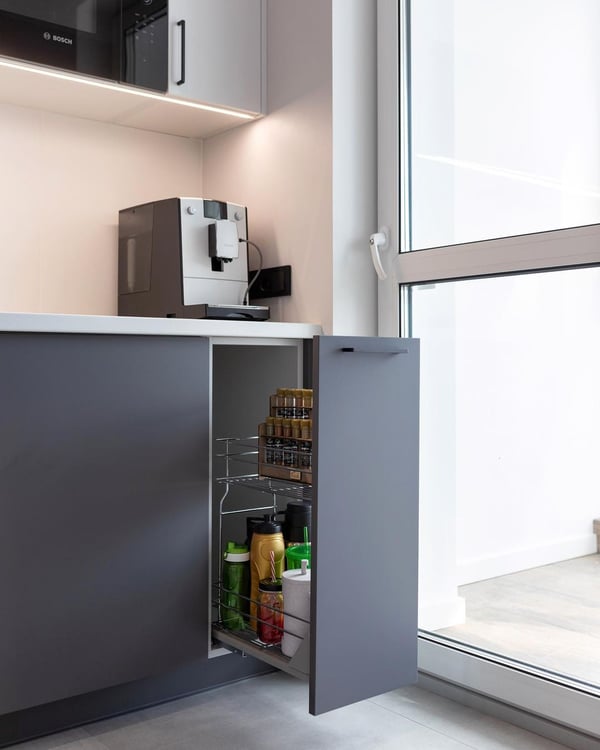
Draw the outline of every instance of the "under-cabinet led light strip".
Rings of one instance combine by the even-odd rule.
[[[0,66],[13,69],[25,71],[54,78],[124,93],[171,104],[217,113],[248,120],[256,119],[256,115],[194,102],[171,98],[165,95],[137,89],[119,84],[102,81],[47,69],[36,68],[31,66],[10,61],[0,60]]]

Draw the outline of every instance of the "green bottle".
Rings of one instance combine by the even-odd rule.
[[[241,630],[245,628],[249,610],[250,576],[249,552],[247,545],[239,545],[234,542],[228,542],[226,551],[224,555],[220,612],[221,622],[224,627],[231,630]]]

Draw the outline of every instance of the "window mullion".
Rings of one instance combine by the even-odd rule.
[[[456,279],[595,265],[600,264],[600,224],[585,226],[428,249],[399,254],[395,259],[395,272],[397,283],[409,284]]]

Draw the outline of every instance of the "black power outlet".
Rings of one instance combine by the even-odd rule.
[[[268,298],[291,295],[291,265],[281,266],[262,269],[257,279],[250,289],[249,294],[249,301]],[[257,270],[249,271],[249,283],[256,276]]]

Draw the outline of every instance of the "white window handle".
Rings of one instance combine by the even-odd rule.
[[[380,254],[380,250],[386,250],[389,246],[389,227],[382,226],[379,231],[371,235],[369,241],[372,260],[376,272],[380,280],[386,279],[387,274],[382,265]]]

